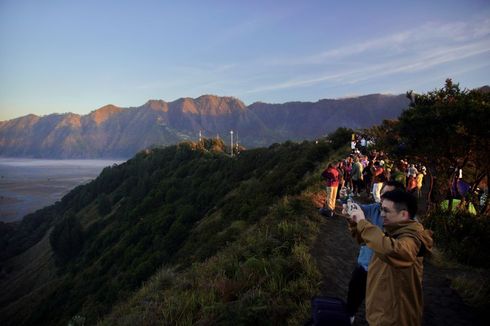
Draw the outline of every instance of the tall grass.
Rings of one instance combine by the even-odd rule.
[[[167,269],[163,268],[128,302],[117,307],[109,317],[99,323],[101,325],[127,325],[134,323],[141,325],[241,325],[249,324],[266,325],[299,325],[309,318],[310,305],[309,300],[317,292],[320,279],[320,274],[309,252],[309,247],[318,230],[308,213],[316,214],[316,209],[309,209],[310,204],[304,196],[284,197],[272,207],[269,212],[260,222],[245,229],[240,238],[203,263],[194,264],[187,270],[179,274]],[[244,229],[244,223],[237,221],[229,227]]]

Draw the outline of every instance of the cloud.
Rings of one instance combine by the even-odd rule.
[[[390,75],[412,73],[424,71],[434,67],[465,60],[469,63],[467,59],[490,53],[490,19],[468,22],[458,22],[443,24],[431,23],[409,30],[365,41],[361,43],[348,45],[313,55],[277,62],[285,69],[300,65],[308,65],[317,66],[316,72],[287,80],[282,82],[259,86],[245,93],[254,93],[309,86],[322,83],[333,82],[340,84],[353,84],[363,81]],[[337,62],[350,61],[349,68],[345,69]],[[323,75],[317,72],[323,70]]]
[[[465,22],[455,22],[442,24],[434,22],[430,22],[415,28],[360,42],[357,42],[311,55],[281,60],[271,60],[270,64],[282,65],[286,66],[291,65],[315,65],[329,63],[335,60],[343,60],[354,57],[358,60],[362,55],[367,55],[387,53],[397,54],[407,52],[413,52],[419,49],[424,49],[435,44],[458,44],[473,41],[490,36],[490,19],[486,18]]]

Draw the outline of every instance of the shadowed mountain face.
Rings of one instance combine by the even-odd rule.
[[[163,146],[174,144],[183,140],[196,139],[200,130],[206,138],[218,136],[227,139],[231,129],[238,135],[240,143],[248,147],[264,146],[280,141],[311,139],[324,135],[340,127],[345,127],[354,129],[369,127],[386,119],[396,118],[409,103],[404,95],[392,96],[375,94],[354,98],[335,100],[321,100],[317,102],[293,102],[278,104],[255,103],[247,107],[244,103],[235,98],[206,95],[196,99],[184,98],[171,102],[159,100],[151,100],[139,107],[124,108],[108,105],[83,116],[71,113],[50,115],[41,117],[30,115],[7,121],[0,122],[0,156],[52,158],[82,158],[129,157],[141,149],[154,145]]]
[[[291,139],[295,140],[304,139],[312,139],[331,132],[340,127],[345,127],[353,129],[364,128],[378,124],[385,119],[394,119],[398,117],[402,110],[408,106],[408,101],[404,94],[395,96],[376,94],[359,97],[335,100],[325,99],[314,103],[310,102],[291,102],[283,104],[275,104],[255,103],[248,107],[264,122],[267,127],[279,134],[282,140]]]

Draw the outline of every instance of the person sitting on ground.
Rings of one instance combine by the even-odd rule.
[[[427,230],[418,222],[414,220],[417,209],[417,199],[409,193],[399,190],[394,190],[383,194],[381,205],[381,212],[385,233],[375,225],[365,219],[365,214],[358,204],[354,204],[349,214],[352,221],[357,223],[355,230],[358,241],[364,243],[375,252],[368,268],[366,295],[366,318],[370,326],[377,325],[421,325],[423,310],[423,293],[422,289],[423,269],[423,256],[431,252],[433,243],[431,231]]]
[[[352,273],[348,288],[347,305],[347,309],[352,323],[357,312],[360,306],[365,299],[368,266],[373,254],[373,250],[368,247],[364,244],[361,244],[357,260],[357,264]],[[383,228],[383,220],[381,217],[381,203],[372,203],[374,204],[360,205],[367,220],[381,229]],[[396,181],[387,181],[383,186],[381,190],[381,197],[385,193],[396,189],[401,190],[405,189],[404,185]],[[346,206],[344,206],[343,214],[346,214]],[[357,227],[354,223],[353,228]]]

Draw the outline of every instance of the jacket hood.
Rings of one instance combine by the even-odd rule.
[[[391,225],[385,226],[385,230],[391,235],[396,238],[398,235],[402,234],[410,236],[419,240],[422,244],[419,254],[419,256],[430,255],[432,251],[433,246],[432,231],[424,228],[422,224],[413,220],[408,221]]]

